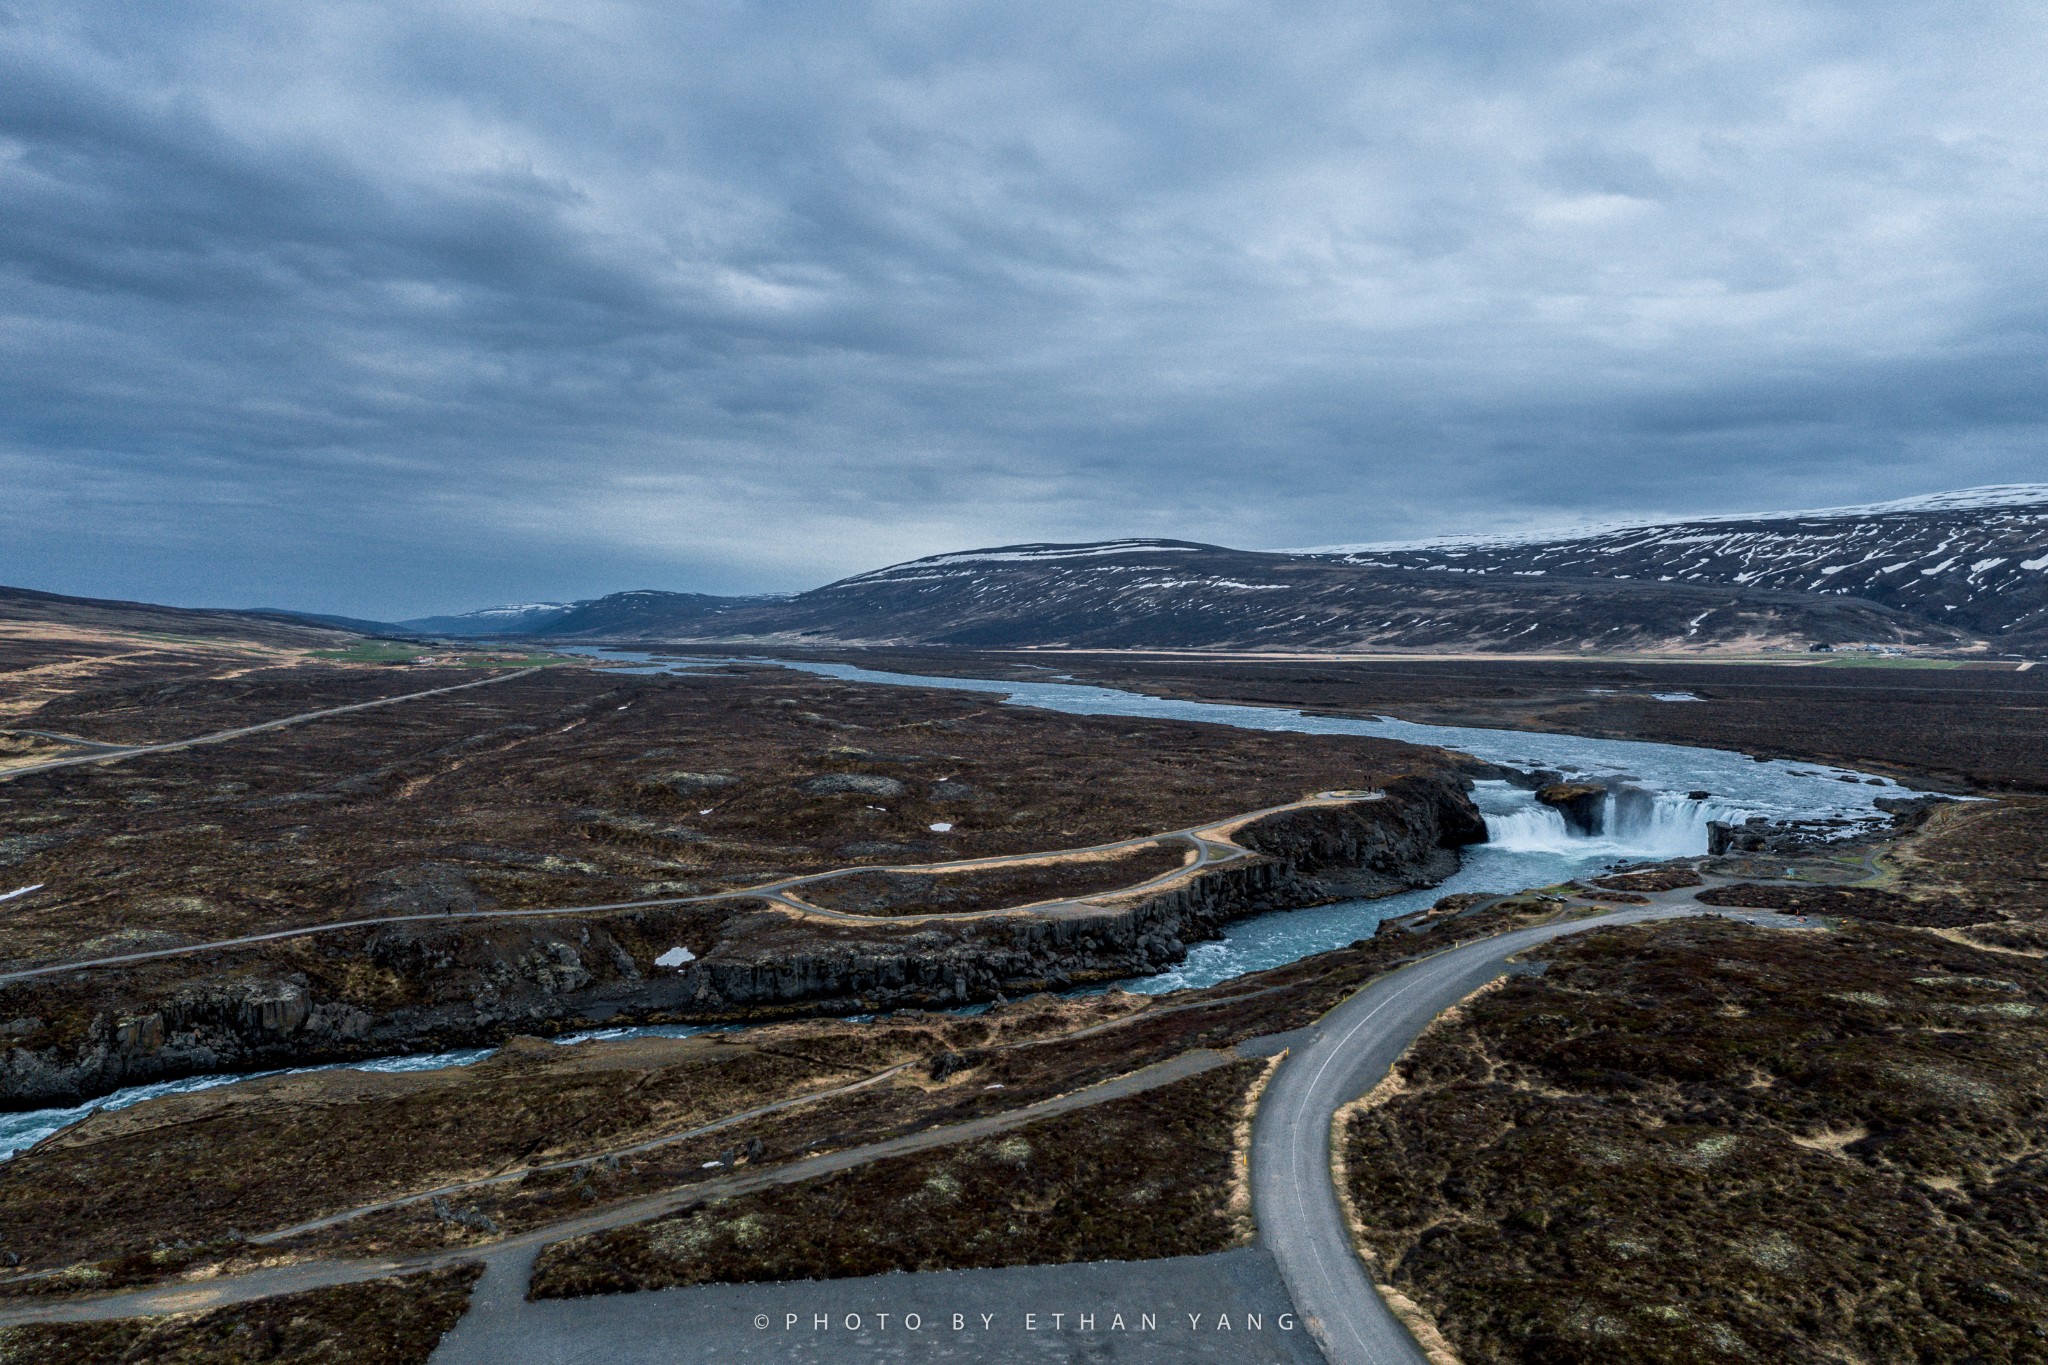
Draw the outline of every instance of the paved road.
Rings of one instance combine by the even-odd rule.
[[[625,1158],[725,1129],[768,1114],[861,1090],[904,1072],[918,1063],[904,1062],[833,1088],[812,1091],[724,1117],[691,1129],[660,1134],[626,1145],[441,1186],[341,1211],[248,1238],[251,1243],[268,1244],[348,1222],[367,1215],[518,1180],[532,1172],[574,1168],[610,1157]],[[1278,993],[1290,987],[1274,986],[1233,995],[1164,1006],[1155,1006],[1058,1034],[991,1045],[980,1050],[989,1054],[1065,1044],[1137,1023],[1152,1023],[1165,1016]],[[1140,1080],[1133,1089],[1117,1079],[1083,1091],[1092,1104],[1164,1083],[1160,1078],[1194,1073],[1179,1069],[1199,1061],[1196,1071],[1217,1063],[1206,1049],[1132,1074]],[[1277,1056],[1295,1039],[1293,1033],[1251,1039],[1237,1045],[1237,1055],[1244,1057]],[[1031,1110],[1032,1117],[1055,1111]]]
[[[733,1309],[714,1323],[719,1349],[690,1358],[749,1360],[835,1360],[853,1345],[882,1359],[1003,1360],[1159,1358],[1312,1362],[1316,1355],[1299,1334],[1216,1340],[1041,1335],[1014,1323],[1010,1339],[966,1333],[879,1339],[879,1325],[835,1336],[760,1336],[751,1324],[771,1299],[786,1312],[895,1310],[876,1289],[901,1286],[911,1307],[940,1302],[928,1292],[939,1277],[913,1276],[798,1286],[743,1286],[668,1292],[671,1296],[600,1296],[560,1305],[527,1305],[523,1295],[535,1258],[549,1242],[664,1216],[687,1204],[811,1178],[907,1152],[956,1143],[1174,1082],[1244,1056],[1271,1055],[1282,1043],[1293,1047],[1258,1106],[1250,1167],[1261,1264],[1275,1269],[1286,1294],[1237,1295],[1241,1311],[1294,1310],[1330,1365],[1427,1365],[1425,1356],[1377,1295],[1356,1254],[1329,1171],[1334,1110],[1373,1087],[1435,1016],[1510,968],[1507,958],[1557,937],[1617,925],[1711,912],[1762,924],[1803,924],[1801,918],[1699,906],[1689,891],[1660,895],[1654,905],[1513,932],[1453,949],[1373,982],[1310,1029],[1279,1038],[1249,1040],[1231,1053],[1198,1050],[1091,1087],[1001,1114],[644,1197],[489,1244],[400,1260],[307,1262],[229,1277],[0,1310],[0,1326],[23,1321],[98,1320],[204,1309],[469,1260],[487,1266],[471,1309],[437,1361],[628,1361],[676,1359],[675,1336],[715,1303]],[[1146,1282],[1135,1266],[997,1271],[999,1293],[975,1310],[1058,1311],[1135,1301],[1112,1290]],[[1211,1267],[1168,1276],[1150,1300],[1181,1314],[1223,1304]]]
[[[1059,1365],[1155,1362],[1159,1365],[1323,1365],[1293,1310],[1268,1252],[1251,1246],[1210,1256],[898,1274],[823,1281],[707,1286],[527,1303],[520,1280],[479,1283],[470,1315],[440,1343],[431,1365],[842,1365]]]
[[[496,674],[470,682],[308,712],[177,741],[135,746],[111,745],[65,737],[68,741],[91,744],[98,751],[0,771],[0,781],[40,772],[87,764],[111,764],[138,756],[175,751],[220,743],[267,731],[294,726],[329,717],[372,709],[498,683],[541,670],[529,667],[512,672]]]
[[[0,984],[43,976],[192,955],[366,927],[403,923],[552,917],[736,900],[769,900],[801,914],[852,923],[950,921],[1008,915],[1023,911],[1038,913],[1095,913],[1099,908],[1090,901],[1141,893],[1210,866],[1252,856],[1225,833],[1252,821],[1291,810],[1385,799],[1383,792],[1331,792],[1197,826],[1087,847],[924,864],[848,866],[712,894],[548,908],[376,916],[287,928],[214,941],[1,971]],[[1176,840],[1189,843],[1198,854],[1196,860],[1132,887],[1097,893],[1092,897],[989,909],[882,917],[827,909],[784,894],[797,888],[858,873],[946,873],[1079,858],[1125,851]],[[250,732],[243,730],[157,748],[177,748]],[[355,710],[434,693],[419,693],[340,709]],[[252,729],[269,728],[336,712],[312,713]],[[483,684],[471,683],[436,691],[451,691]],[[84,757],[63,762],[102,761]]]
[[[1271,1250],[1299,1311],[1331,1365],[1427,1365],[1427,1357],[1381,1299],[1359,1260],[1334,1187],[1331,1165],[1332,1120],[1336,1109],[1371,1090],[1435,1017],[1510,968],[1509,957],[1561,936],[1629,923],[1713,913],[1685,893],[1662,896],[1659,904],[1512,932],[1455,948],[1378,979],[1332,1011],[1284,1061],[1261,1100],[1255,1120],[1251,1166],[1253,1202],[1261,1243]],[[1721,911],[1731,917],[1769,925],[1792,922],[1781,917]]]

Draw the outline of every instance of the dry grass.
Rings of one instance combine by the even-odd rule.
[[[1192,850],[1177,842],[1144,847],[1119,856],[1094,856],[1070,860],[1038,860],[1028,864],[949,874],[863,872],[802,886],[795,893],[810,904],[847,912],[883,916],[969,912],[1047,900],[1076,898],[1118,891],[1149,881],[1188,863]]]
[[[869,1164],[856,1170],[702,1206],[653,1222],[550,1246],[537,1266],[531,1295],[539,1299],[703,1283],[836,1278],[900,1271],[1140,1259],[1207,1253],[1243,1243],[1249,1232],[1232,1207],[1236,1135],[1247,1091],[1268,1069],[1263,1062],[1242,1062],[1078,1113],[1041,1120],[1002,1135]]]
[[[1345,1135],[1348,1187],[1367,1240],[1395,1286],[1429,1312],[1465,1361],[1705,1365],[1707,1361],[1964,1360],[2003,1365],[2048,1361],[2047,1168],[2039,1140],[2048,1106],[2048,972],[2035,962],[1968,949],[1921,931],[1878,924],[1797,936],[1707,920],[1606,931],[1550,949],[1551,970],[1474,1002],[1462,1022],[1425,1036],[1400,1064],[1404,1090],[1351,1120]]]
[[[72,956],[111,933],[190,941],[366,914],[563,905],[701,893],[848,865],[932,862],[1099,844],[1193,825],[1340,786],[1371,786],[1442,765],[1431,751],[1369,740],[1236,732],[1169,722],[1060,716],[915,689],[848,685],[777,670],[643,679],[551,668],[497,685],[103,768],[75,768],[0,782],[0,868],[47,889],[10,909],[9,955],[20,958]],[[133,729],[114,718],[178,716],[179,735],[448,681],[432,671],[317,669],[70,698],[47,728]],[[879,778],[902,788],[896,797],[812,790],[815,778]],[[1057,863],[1043,874],[1055,895],[1064,891]],[[1029,876],[1003,892],[1033,898]]]
[[[58,1323],[0,1328],[0,1365],[261,1365],[266,1362],[303,1362],[307,1365],[425,1365],[442,1336],[460,1319],[482,1267],[466,1265],[406,1277],[371,1281],[258,1300],[199,1314],[85,1323]]]

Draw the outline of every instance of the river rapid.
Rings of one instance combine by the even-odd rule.
[[[1705,854],[1708,820],[1847,821],[1846,829],[1885,821],[1874,800],[1900,791],[1889,779],[1809,763],[1756,759],[1729,751],[1545,733],[1326,716],[1287,709],[1173,700],[1062,681],[1021,682],[890,673],[842,664],[719,656],[676,656],[590,647],[570,649],[634,674],[682,673],[730,663],[774,664],[850,682],[998,694],[1009,704],[1079,715],[1125,716],[1219,724],[1242,729],[1372,737],[1455,749],[1514,770],[1554,772],[1608,786],[1600,833],[1591,836],[1570,829],[1561,815],[1507,781],[1479,781],[1472,795],[1486,818],[1490,841],[1464,850],[1461,870],[1437,886],[1384,898],[1267,914],[1235,922],[1218,941],[1195,945],[1183,962],[1160,974],[1121,983],[1132,992],[1155,993],[1201,987],[1368,938],[1380,922],[1425,908],[1442,896],[1462,892],[1508,892],[1553,884],[1621,863]],[[252,1078],[245,1074],[197,1077],[125,1088],[77,1107],[0,1114],[0,1161],[93,1112]],[[490,1054],[489,1048],[343,1064],[370,1071],[412,1071],[471,1064]],[[564,1044],[614,1036],[686,1036],[706,1030],[692,1025],[594,1030],[562,1038]]]
[[[1901,790],[1888,779],[1812,763],[1757,759],[1732,751],[1536,732],[1327,716],[1283,708],[1167,699],[1059,680],[1022,682],[881,672],[847,664],[724,656],[679,656],[590,647],[565,650],[610,662],[617,671],[638,674],[682,673],[729,663],[773,664],[844,681],[995,694],[1012,704],[1078,715],[1137,717],[1217,724],[1241,729],[1371,737],[1448,748],[1522,772],[1547,771],[1608,786],[1599,835],[1570,830],[1561,814],[1507,781],[1481,781],[1472,793],[1488,824],[1489,843],[1464,849],[1462,870],[1438,886],[1385,898],[1267,914],[1234,922],[1220,940],[1194,946],[1185,961],[1159,975],[1122,982],[1126,989],[1151,993],[1205,986],[1370,937],[1381,921],[1426,908],[1440,897],[1459,892],[1508,892],[1554,884],[1617,864],[1706,854],[1709,820],[1846,821],[1845,829],[1881,824],[1890,818],[1873,803]],[[1670,705],[1694,700],[1675,694]]]

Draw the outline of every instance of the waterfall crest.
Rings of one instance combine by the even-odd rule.
[[[1490,843],[1506,852],[1547,853],[1646,860],[1701,855],[1708,851],[1708,821],[1748,815],[1710,797],[1701,799],[1619,783],[1608,786],[1598,832],[1588,835],[1573,830],[1559,811],[1537,801],[1533,794],[1502,782],[1482,782],[1474,793],[1487,822]]]

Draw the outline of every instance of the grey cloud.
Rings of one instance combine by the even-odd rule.
[[[284,602],[376,616],[632,587],[788,589],[914,554],[1007,540],[1169,533],[1247,545],[1326,543],[1546,519],[1857,500],[2039,474],[2043,413],[2042,36],[2027,5],[1734,4],[1689,12],[1590,2],[1528,6],[900,4],[297,7],[17,5],[0,29],[0,515],[0,582],[187,601]]]

